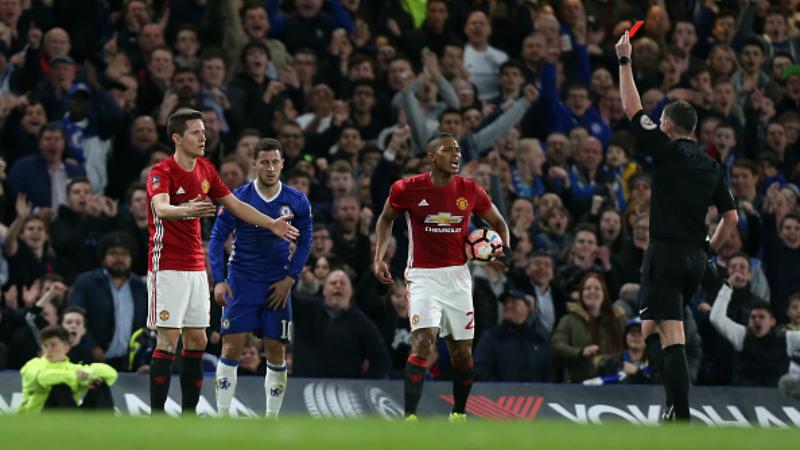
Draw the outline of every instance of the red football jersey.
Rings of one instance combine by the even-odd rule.
[[[205,258],[202,245],[200,218],[172,220],[161,220],[155,216],[152,206],[152,197],[158,194],[165,193],[169,195],[171,205],[179,205],[201,196],[201,199],[209,198],[215,200],[230,194],[230,190],[223,183],[213,164],[205,158],[198,158],[193,171],[187,171],[180,167],[172,156],[152,167],[147,184],[149,241],[148,246],[148,270],[153,270],[205,271]]]
[[[457,175],[447,186],[437,186],[432,183],[430,172],[395,182],[392,186],[388,201],[394,210],[405,213],[409,232],[408,268],[434,268],[463,265],[467,262],[464,245],[472,212],[483,214],[491,209],[492,203],[486,192],[472,180]]]

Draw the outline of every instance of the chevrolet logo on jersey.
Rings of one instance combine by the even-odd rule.
[[[463,220],[463,216],[454,216],[447,212],[440,212],[436,214],[430,214],[426,216],[424,223],[429,224],[436,224],[442,227],[448,226],[452,224],[460,224]]]

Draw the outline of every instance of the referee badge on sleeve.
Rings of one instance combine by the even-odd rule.
[[[640,125],[646,130],[653,130],[657,128],[657,125],[645,114],[643,114],[640,119]]]

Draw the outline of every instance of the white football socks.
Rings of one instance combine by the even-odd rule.
[[[265,417],[270,418],[275,418],[278,416],[284,396],[288,378],[287,373],[287,366],[285,362],[279,366],[274,366],[268,363],[266,372],[265,381],[266,410]]]
[[[239,362],[235,360],[231,360],[224,358],[220,358],[216,370],[216,382],[215,387],[218,416],[228,416],[235,391],[237,382],[237,371]]]

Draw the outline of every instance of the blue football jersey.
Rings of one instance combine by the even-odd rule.
[[[233,192],[236,197],[252,206],[262,213],[273,218],[293,214],[291,223],[300,231],[295,250],[291,252],[290,243],[274,234],[270,231],[248,223],[234,216],[224,208],[220,209],[211,234],[208,253],[212,271],[212,280],[214,284],[225,281],[224,244],[230,234],[234,233],[233,250],[228,262],[228,271],[245,280],[259,282],[275,282],[287,276],[298,278],[310,254],[313,228],[310,204],[305,194],[283,183],[278,193],[272,198],[268,198],[256,188],[256,180],[238,188]]]

